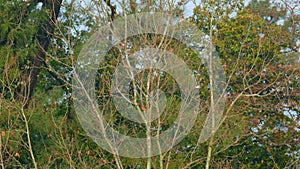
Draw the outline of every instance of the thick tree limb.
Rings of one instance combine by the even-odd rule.
[[[108,7],[109,7],[111,11],[111,16],[110,14],[111,21],[114,21],[116,13],[116,6],[112,5],[110,0],[104,0],[104,1]]]
[[[56,24],[56,20],[60,10],[62,2],[62,0],[39,0],[39,2],[43,2],[43,8],[49,10],[50,13],[49,20],[44,23],[41,24],[37,32],[36,38],[39,48],[35,53],[35,55],[29,58],[30,64],[30,68],[23,71],[21,75],[21,86],[18,91],[17,89],[16,95],[16,100],[23,102],[26,106],[33,94],[34,88],[37,82],[37,78],[40,71],[42,67],[42,65],[45,59],[46,53],[43,51],[47,51],[51,39],[51,35],[53,34]]]

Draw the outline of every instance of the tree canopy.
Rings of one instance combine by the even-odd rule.
[[[46,0],[0,0],[0,150],[0,168],[298,168],[300,164],[300,106],[299,60],[300,4],[297,0],[262,1],[252,0],[246,6],[243,0],[225,1],[221,0],[185,1],[139,1],[131,0],[127,2],[105,0],[101,1],[82,0],[78,1]],[[174,124],[182,103],[180,85],[170,74],[158,69],[146,69],[135,75],[134,80],[128,84],[128,100],[141,113],[150,109],[149,100],[150,92],[157,88],[165,94],[161,97],[166,99],[162,115],[151,123],[139,124],[124,117],[112,98],[112,82],[119,65],[126,56],[124,53],[142,53],[141,49],[155,48],[172,53],[184,61],[192,72],[197,83],[196,90],[200,93],[199,112],[192,129],[181,142],[168,151],[150,158],[130,158],[114,155],[98,146],[86,132],[78,119],[73,103],[72,80],[77,62],[85,45],[97,30],[122,17],[143,12],[164,12],[169,13],[193,25],[209,39],[213,47],[208,53],[218,55],[222,69],[226,77],[223,94],[225,99],[224,110],[219,124],[214,124],[209,138],[202,143],[201,134],[205,121],[214,106],[213,82],[209,71],[213,68],[203,62],[204,58],[199,58],[197,53],[177,39],[160,34],[142,34],[127,38],[117,43],[103,56],[104,60],[97,69],[95,83],[96,97],[99,109],[103,110],[103,116],[113,128],[126,135],[136,137],[158,136],[169,128],[177,128]],[[186,17],[184,12],[193,10],[192,16]],[[113,35],[107,38],[113,40]]]

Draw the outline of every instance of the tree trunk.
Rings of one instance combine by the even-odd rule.
[[[17,100],[22,102],[26,105],[28,105],[29,101],[33,94],[34,88],[37,82],[38,75],[41,69],[44,62],[50,41],[56,25],[56,21],[61,7],[62,1],[63,0],[40,0],[38,1],[43,3],[43,8],[48,10],[50,14],[49,19],[49,20],[44,23],[41,23],[38,29],[37,34],[35,38],[38,46],[38,50],[36,51],[34,56],[33,56],[28,59],[30,62],[30,67],[22,72],[21,77],[21,86],[17,91],[16,95],[15,95]]]

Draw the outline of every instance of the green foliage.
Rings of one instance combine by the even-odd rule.
[[[211,168],[273,168],[296,167],[299,162],[299,116],[300,95],[298,54],[296,50],[296,41],[299,31],[295,25],[299,24],[299,16],[287,17],[288,9],[283,6],[279,10],[268,1],[252,1],[248,7],[244,7],[243,1],[237,0],[228,1],[219,0],[215,1],[205,1],[194,9],[194,16],[187,19],[209,35],[219,55],[228,80],[226,86],[227,100],[220,128],[212,135],[211,140],[199,144],[199,138],[206,116],[210,109],[210,99],[209,78],[207,68],[193,51],[174,39],[152,34],[135,36],[127,39],[107,53],[105,60],[98,68],[95,87],[100,109],[104,109],[104,115],[109,124],[120,132],[135,137],[146,137],[145,125],[135,123],[123,117],[116,109],[110,96],[111,79],[124,50],[134,53],[144,47],[157,47],[173,53],[183,59],[194,73],[199,86],[201,111],[191,132],[177,145],[167,153],[152,158],[152,168],[160,168],[162,162],[164,167],[175,168],[205,168],[209,148],[212,148],[211,160],[210,164]],[[34,168],[33,153],[38,168],[117,168],[115,157],[95,144],[81,127],[72,105],[71,85],[72,71],[78,54],[90,35],[100,26],[109,20],[103,16],[98,16],[90,11],[88,6],[82,7],[79,2],[69,1],[64,3],[50,43],[34,89],[34,94],[27,106],[15,99],[15,94],[22,84],[21,80],[23,72],[29,69],[32,57],[36,55],[39,46],[36,39],[40,25],[47,23],[50,12],[43,7],[37,9],[38,1],[10,0],[12,1],[0,0],[0,145],[0,165],[4,164],[5,168]],[[162,74],[151,81],[151,89],[159,88],[165,92],[167,97],[166,109],[160,119],[162,132],[172,126],[181,105],[180,92],[177,82],[167,73],[156,70],[145,70],[134,77],[141,88],[137,90],[139,94],[146,90],[147,78],[153,73]],[[144,2],[140,5],[135,1],[130,1],[127,13],[157,10],[163,8],[158,1]],[[132,159],[120,157],[123,168],[146,168],[147,159]],[[171,11],[181,17],[185,0],[174,5]],[[287,19],[284,25],[271,24],[270,16],[276,16],[276,19]],[[142,97],[137,101],[140,109],[148,109]],[[104,5],[96,1],[91,3],[97,7]],[[123,43],[131,44],[132,48],[125,49]],[[158,119],[152,125],[158,125]],[[125,15],[120,12],[118,16]],[[165,80],[159,84],[160,79]],[[155,135],[156,131],[150,134]]]

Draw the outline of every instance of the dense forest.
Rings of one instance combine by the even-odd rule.
[[[130,0],[126,1],[96,0],[0,0],[0,168],[187,168],[300,168],[300,162],[300,26],[300,4],[299,0],[204,0],[184,0],[180,1],[158,0]],[[116,137],[110,128],[131,138],[145,138],[145,142],[125,142],[121,139],[111,140]],[[156,144],[151,144],[151,138],[163,138]],[[140,144],[146,144],[145,154],[138,154],[143,151]],[[82,88],[82,84],[89,85],[93,91]],[[129,22],[137,16],[139,22]],[[84,99],[91,94],[94,100]],[[168,24],[174,24],[176,28],[168,28]],[[168,16],[176,19],[169,23]],[[106,121],[104,127],[99,117]],[[160,147],[171,144],[169,148]],[[197,92],[197,98],[191,97]],[[165,137],[165,133],[174,138]],[[200,42],[194,44],[185,42]],[[106,52],[99,51],[107,48]],[[96,67],[89,67],[92,63]],[[181,122],[188,126],[181,126]],[[89,71],[95,73],[83,73]]]

